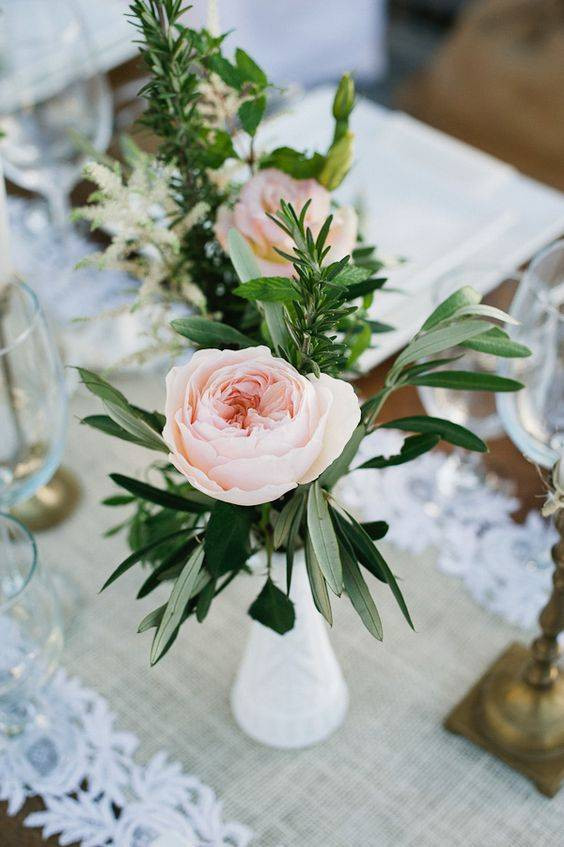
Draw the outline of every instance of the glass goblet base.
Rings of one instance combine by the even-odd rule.
[[[33,532],[41,531],[57,525],[63,521],[74,511],[80,500],[81,492],[79,483],[75,475],[68,468],[60,467],[47,484],[38,489],[36,493],[28,499],[19,503],[11,509],[11,513]]]

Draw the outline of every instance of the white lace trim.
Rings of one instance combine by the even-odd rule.
[[[133,758],[139,742],[135,735],[115,728],[116,719],[105,699],[60,671],[48,689],[49,712],[61,715],[59,726],[71,727],[73,757],[61,755],[63,747],[68,748],[68,733],[47,732],[38,728],[9,743],[0,752],[0,799],[7,802],[9,816],[19,812],[28,797],[39,795],[46,809],[30,814],[25,820],[25,826],[42,828],[45,839],[56,834],[61,845],[79,843],[84,847],[153,847],[161,838],[179,840],[188,847],[247,847],[252,839],[251,831],[241,824],[223,821],[222,805],[211,788],[183,771],[181,766],[161,751],[145,765],[139,765]]]
[[[362,520],[385,520],[391,525],[386,539],[400,549],[416,554],[431,546],[437,546],[439,570],[459,577],[477,602],[511,623],[527,629],[535,625],[539,612],[549,595],[553,570],[550,549],[557,537],[553,526],[536,512],[531,512],[523,524],[516,524],[510,517],[519,504],[515,498],[480,484],[476,489],[452,495],[452,478],[456,471],[443,452],[432,451],[411,462],[377,472],[359,471],[348,476],[340,485],[340,495]],[[378,431],[363,441],[355,465],[380,454],[390,455],[398,452],[404,437],[393,431]]]

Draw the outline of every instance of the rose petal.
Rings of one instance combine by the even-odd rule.
[[[332,402],[324,435],[322,448],[316,459],[306,473],[298,480],[302,485],[317,478],[342,452],[357,426],[360,420],[360,409],[357,397],[352,386],[343,380],[336,379],[326,374],[321,374],[319,378],[309,377],[317,389],[328,389],[332,396]]]

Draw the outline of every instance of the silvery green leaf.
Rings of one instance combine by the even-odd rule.
[[[120,474],[113,473],[109,476],[117,485],[128,491],[136,497],[143,499],[160,506],[177,511],[191,513],[200,513],[209,510],[209,505],[206,503],[201,503],[196,500],[191,500],[173,492],[153,486],[137,479]],[[208,498],[212,505],[216,502]]]
[[[307,516],[308,532],[317,561],[325,579],[330,588],[337,596],[341,595],[343,584],[342,568],[340,556],[339,546],[324,493],[317,481],[310,486],[307,505]]]
[[[258,345],[255,340],[245,335],[229,325],[207,319],[201,316],[191,316],[186,318],[175,319],[171,323],[172,328],[179,334],[204,347],[214,347],[220,345],[234,345],[240,348],[245,348]]]
[[[406,620],[413,629],[414,627],[404,597],[393,573],[385,560],[378,550],[370,537],[362,526],[350,513],[346,512],[347,520],[341,518],[340,525],[347,534],[360,562],[377,578],[387,582]]]
[[[264,315],[268,330],[276,351],[280,354],[282,350],[289,347],[289,338],[284,317],[284,307],[282,303],[256,301],[259,302]]]
[[[228,238],[229,254],[233,265],[238,276],[241,282],[244,283],[254,279],[260,278],[262,274],[254,254],[245,239],[235,228],[229,229]]]
[[[149,575],[141,586],[137,594],[137,599],[141,599],[150,593],[164,581],[170,578],[170,574],[178,575],[179,569],[183,567],[195,547],[197,542],[193,539],[193,533],[187,533],[189,540],[183,541],[179,546],[175,548],[156,566],[151,571]]]
[[[305,552],[306,568],[315,606],[331,626],[333,622],[331,606],[327,586],[315,554],[309,535],[307,535],[305,542]]]
[[[487,452],[487,446],[480,438],[464,427],[447,420],[425,415],[417,415],[394,420],[381,424],[379,428],[394,429],[422,433],[435,433],[450,444],[478,452]]]
[[[364,624],[373,637],[381,641],[383,637],[383,629],[381,619],[376,606],[356,561],[350,557],[346,550],[342,551],[344,586],[353,606]]]
[[[98,415],[91,415],[82,419],[81,423],[89,426],[114,437],[151,449],[151,445],[147,443],[145,439],[136,437],[125,430],[107,415],[100,414]]]
[[[290,595],[293,568],[294,556],[296,542],[302,523],[303,514],[305,506],[305,497],[301,497],[298,510],[295,514],[291,525],[287,540],[286,555],[286,584],[287,594]]]
[[[319,483],[328,488],[332,488],[341,477],[346,474],[350,465],[357,453],[361,442],[366,435],[366,427],[361,422],[354,431],[339,457],[332,462],[319,478]]]
[[[446,365],[458,360],[464,356],[463,352],[457,355],[448,357],[442,357],[438,359],[430,360],[426,360],[419,364],[412,365],[405,369],[403,375],[404,378],[418,375]],[[460,346],[465,346],[467,342],[463,342]],[[468,342],[469,344],[474,342]]]
[[[492,306],[484,304],[476,304],[462,307],[455,312],[452,317],[453,320],[462,317],[485,317],[494,319],[517,326],[520,322],[502,310]]]
[[[100,590],[103,591],[124,573],[144,558],[146,554],[154,550],[161,545],[171,541],[173,539],[186,535],[186,529],[182,529],[177,531],[160,536],[142,547],[133,551],[126,559],[121,562],[106,581]]]
[[[255,256],[244,237],[232,227],[228,232],[229,255],[240,281],[244,283],[261,277],[262,275]],[[288,346],[289,339],[284,318],[284,308],[282,303],[257,301],[261,307],[275,350],[279,352]]]
[[[436,371],[410,379],[410,384],[413,385],[469,391],[507,392],[520,390],[524,387],[521,382],[494,374],[482,372],[460,371]]]
[[[180,625],[185,608],[191,596],[204,560],[204,549],[200,544],[193,553],[181,572],[174,585],[164,613],[155,635],[151,649],[150,658],[151,666],[157,662],[167,647]]]
[[[394,369],[403,366],[424,357],[435,355],[472,338],[486,331],[489,327],[485,321],[467,319],[454,324],[438,327],[413,340],[397,358],[394,364]]]
[[[132,435],[135,439],[143,442],[149,449],[153,449],[168,453],[169,449],[162,438],[143,420],[129,407],[117,404],[109,400],[105,400],[104,403],[109,416],[117,425]]]
[[[138,633],[142,633],[151,628],[159,626],[166,608],[166,604],[164,604],[147,614],[140,623],[138,629]]]
[[[274,529],[273,540],[274,550],[286,544],[295,517],[303,503],[303,499],[305,495],[305,489],[299,489],[285,505],[278,517]]]
[[[426,331],[431,329],[446,320],[450,318],[462,307],[481,303],[481,295],[474,289],[470,286],[464,286],[452,294],[434,310],[422,326],[422,331]]]
[[[463,342],[461,346],[475,351],[506,358],[523,358],[531,355],[531,351],[528,347],[513,340],[500,328],[495,326],[484,333],[474,338],[469,341]]]
[[[86,369],[82,368],[77,368],[83,385],[93,394],[103,401],[110,401],[116,405],[120,405],[126,408],[130,405],[125,396],[117,389],[97,374]]]
[[[432,433],[426,433],[407,437],[402,446],[400,453],[389,456],[378,455],[374,457],[358,466],[355,470],[366,469],[380,469],[399,465],[411,461],[432,449],[440,442],[440,435]]]

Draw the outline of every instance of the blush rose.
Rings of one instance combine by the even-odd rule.
[[[277,253],[276,248],[292,255],[293,241],[268,217],[267,213],[274,214],[279,210],[281,199],[293,205],[298,214],[307,201],[311,202],[306,214],[306,222],[315,238],[331,211],[331,193],[314,179],[296,179],[274,168],[268,168],[257,172],[245,183],[233,208],[224,205],[218,210],[215,233],[220,244],[227,251],[228,230],[235,228],[245,237],[254,253],[262,273],[266,276],[292,276],[293,271],[292,264]],[[333,211],[333,219],[326,244],[331,247],[328,257],[328,261],[336,261],[351,253],[357,241],[358,219],[355,210],[349,206],[341,206]]]
[[[246,506],[256,505],[275,500],[301,483],[313,481],[339,456],[360,420],[359,403],[351,385],[326,374],[304,376],[283,359],[274,357],[268,347],[260,346],[236,351],[209,349],[197,351],[186,365],[171,368],[166,380],[166,424],[162,435],[170,450],[170,460],[195,488],[219,500]]]

